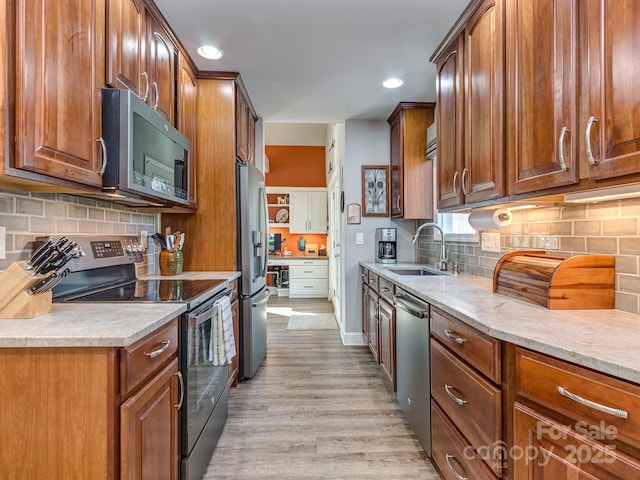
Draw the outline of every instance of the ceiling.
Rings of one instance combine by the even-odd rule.
[[[267,122],[308,123],[334,123],[352,119],[386,119],[400,101],[435,101],[435,68],[428,59],[468,4],[468,0],[154,0],[200,71],[239,71],[258,116]],[[202,44],[213,44],[224,51],[224,57],[216,61],[201,59],[195,49]],[[380,83],[390,76],[403,78],[404,86],[394,90],[385,89]]]

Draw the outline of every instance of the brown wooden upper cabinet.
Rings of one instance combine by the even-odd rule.
[[[552,0],[511,0],[506,6],[507,110],[507,122],[506,149],[512,172],[510,176],[510,193],[520,193],[573,184],[578,182],[578,141],[580,129],[577,124],[577,47],[578,19],[575,13],[577,0],[556,1]]]
[[[640,78],[640,62],[637,57],[640,50],[640,36],[637,32],[640,16],[640,2],[629,0],[589,0],[576,2],[580,20],[580,36],[579,40],[581,75],[581,83],[585,91],[581,92],[580,130],[576,134],[585,139],[580,149],[582,160],[587,166],[584,177],[588,176],[593,181],[640,173],[640,90],[637,83]]]
[[[177,111],[177,127],[179,131],[189,139],[191,147],[189,155],[189,206],[194,209],[197,207],[196,184],[197,158],[197,78],[186,57],[180,52],[178,62],[178,76],[177,80],[178,86]]]
[[[540,190],[577,183],[581,178],[597,181],[584,184],[586,189],[597,185],[599,180],[640,173],[640,91],[636,86],[640,73],[640,63],[633,60],[640,48],[640,38],[635,31],[640,13],[640,5],[636,2],[618,2],[611,0],[591,0],[583,2],[568,0],[557,2],[550,0],[532,2],[514,0],[506,4],[507,33],[506,37],[508,84],[507,93],[507,157],[511,161],[510,193],[514,194]]]
[[[438,185],[443,188],[439,193],[438,208],[444,208],[496,199],[505,196],[504,175],[504,59],[504,5],[502,0],[485,0],[479,4],[467,21],[462,32],[436,53],[432,60],[437,64],[438,140]]]
[[[236,151],[237,159],[243,162],[255,163],[255,124],[257,119],[255,115],[248,99],[241,88],[236,88]]]
[[[125,88],[130,90],[140,97],[146,100],[149,93],[149,78],[146,70],[145,51],[145,8],[142,0],[108,0],[107,7],[107,47],[106,66],[107,78],[106,83],[116,88]]]
[[[105,0],[61,0],[54,2],[46,0],[31,1],[19,0],[14,5],[15,15],[10,14],[15,20],[15,36],[10,42],[15,60],[15,82],[15,152],[12,167],[57,178],[52,183],[67,181],[94,187],[102,187],[101,168],[103,164],[103,151],[101,141],[101,101],[98,93],[105,80],[104,50]]]
[[[392,217],[410,219],[430,219],[434,217],[433,200],[433,161],[426,159],[426,128],[434,122],[434,103],[401,102],[387,120],[390,125],[390,211]]]
[[[142,0],[109,0],[107,20],[107,84],[119,88],[128,88],[138,95],[169,122],[175,124],[176,63],[177,49],[172,39],[163,25],[145,5]]]

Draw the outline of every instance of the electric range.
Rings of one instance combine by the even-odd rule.
[[[145,246],[140,244],[136,236],[118,235],[99,236],[67,236],[70,240],[77,243],[77,254],[66,265],[70,271],[60,283],[53,288],[53,302],[107,302],[112,303],[127,302],[148,303],[169,302],[186,304],[188,310],[180,316],[180,344],[178,350],[180,369],[184,384],[184,398],[180,412],[180,426],[181,480],[193,480],[202,478],[226,421],[228,409],[228,364],[212,356],[217,321],[221,321],[221,302],[224,297],[230,298],[232,294],[227,280],[213,279],[202,280],[166,279],[141,280],[136,278],[135,264],[143,261]]]

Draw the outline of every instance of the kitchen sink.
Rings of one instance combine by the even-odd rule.
[[[398,275],[409,276],[429,276],[450,275],[451,272],[437,270],[430,267],[422,266],[417,266],[415,267],[387,267],[387,271],[388,270],[393,273]]]

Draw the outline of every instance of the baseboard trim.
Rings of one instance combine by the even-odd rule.
[[[343,345],[350,346],[366,346],[367,343],[362,333],[347,332],[343,332],[341,328],[340,334],[342,339]]]

